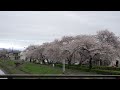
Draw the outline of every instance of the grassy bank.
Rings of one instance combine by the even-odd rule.
[[[9,60],[0,60],[0,66],[2,69],[3,70],[8,74],[61,74],[62,72],[63,71],[59,68],[54,68],[50,66],[43,65],[37,64],[26,62],[25,62],[21,65],[17,67],[16,68],[15,61]]]
[[[90,71],[89,68],[90,67],[86,66],[72,65],[71,66],[70,64],[69,69],[73,70],[77,70],[87,72],[91,72],[92,73],[93,72],[98,74],[107,75],[120,75],[120,67],[115,67],[101,66],[93,66],[93,67]],[[62,68],[62,64],[58,64],[55,66]],[[66,68],[68,68],[68,65],[66,65]]]
[[[61,74],[62,72],[63,71],[59,68],[54,68],[50,66],[37,64],[31,63],[26,63],[24,64],[20,67],[21,72],[22,71],[30,74]]]
[[[0,60],[0,67],[1,67],[4,72],[5,70],[5,73],[10,74],[62,74],[62,68],[57,66],[53,67],[51,66],[53,65],[44,65],[36,64],[28,62],[24,62],[24,63],[17,67],[16,68],[15,62],[17,61],[7,60]],[[94,73],[77,70],[73,69],[75,70],[70,69],[66,69],[65,74],[70,75],[70,74],[77,75],[92,75],[96,74],[94,71]]]
[[[14,61],[4,60],[0,60],[0,67],[4,72],[6,74],[25,74],[25,72],[24,72],[20,70],[19,71],[19,67],[15,67]]]
[[[18,61],[6,60],[0,60],[0,68],[7,74],[62,74],[62,64],[56,64],[55,67],[52,67],[52,65],[44,65],[27,62],[24,62],[24,63],[16,67],[15,62],[16,62]],[[70,75],[70,74],[79,75],[93,75],[97,74],[106,75],[120,75],[120,68],[110,67],[104,67],[94,66],[91,71],[90,69],[89,71],[88,67],[84,66],[80,66],[74,65],[69,66],[69,68],[68,70],[68,65],[66,65],[66,69],[65,74]]]

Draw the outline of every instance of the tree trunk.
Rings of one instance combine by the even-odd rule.
[[[49,60],[47,59],[46,59],[48,64],[50,64]]]
[[[102,66],[102,60],[100,60],[100,66]]]
[[[31,58],[30,57],[30,62],[32,62]]]
[[[90,56],[89,63],[89,70],[93,69],[92,68],[92,56]]]
[[[69,70],[69,66],[71,65],[71,60],[68,60],[68,68]]]
[[[83,64],[80,62],[79,65],[80,66]]]
[[[80,61],[79,64],[80,67],[82,65],[82,61]]]
[[[78,54],[80,54],[80,57],[79,66],[83,65],[82,64],[82,57],[80,53]]]
[[[119,61],[117,59],[116,63],[116,67],[118,67]]]
[[[45,62],[46,61],[42,60],[42,63],[45,64]]]
[[[36,63],[36,60],[33,59],[33,63]]]
[[[68,60],[68,65],[71,65],[71,60]]]

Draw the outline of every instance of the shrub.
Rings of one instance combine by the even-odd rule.
[[[93,72],[100,74],[107,75],[120,75],[120,68],[116,67],[112,67],[100,66],[93,66],[93,67],[90,71],[88,67],[89,66],[81,65],[83,66],[75,65],[69,65],[69,69],[80,70],[82,71]],[[58,65],[58,67],[62,68],[62,64],[56,64],[57,67]],[[68,68],[68,65],[66,65],[66,68]]]
[[[67,69],[69,65],[69,69],[82,70],[88,70],[88,67],[86,66],[72,65],[70,65],[66,64],[65,66]],[[57,64],[55,65],[61,68],[64,66],[61,64]]]
[[[119,71],[107,70],[94,69],[92,69],[91,72],[95,72],[99,74],[110,75],[120,75],[120,72]]]
[[[120,68],[118,67],[114,67],[102,66],[95,66],[91,69],[96,69],[107,70],[111,70],[120,71]]]

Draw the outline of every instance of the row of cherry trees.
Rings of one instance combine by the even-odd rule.
[[[96,35],[79,35],[72,37],[74,36],[65,36],[60,40],[57,39],[52,42],[48,43],[43,43],[43,44],[39,46],[35,45],[32,45],[28,47],[27,48],[24,52],[26,52],[26,60],[28,60],[31,62],[40,62],[45,63],[45,61],[46,59],[48,63],[62,63],[64,59],[65,61],[65,62],[69,65],[78,63],[80,65],[84,64],[89,65],[90,69],[92,66],[92,64],[97,65],[103,65],[107,66],[111,64],[114,60],[115,61],[120,58],[120,42],[119,37],[117,37],[114,33],[107,30],[100,30],[102,31],[98,31]]]

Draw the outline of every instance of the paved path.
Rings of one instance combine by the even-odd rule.
[[[0,75],[5,75],[5,74],[1,69],[0,71]],[[0,78],[1,79],[8,79],[6,78]]]
[[[5,75],[5,74],[1,69],[0,71],[0,75]]]

